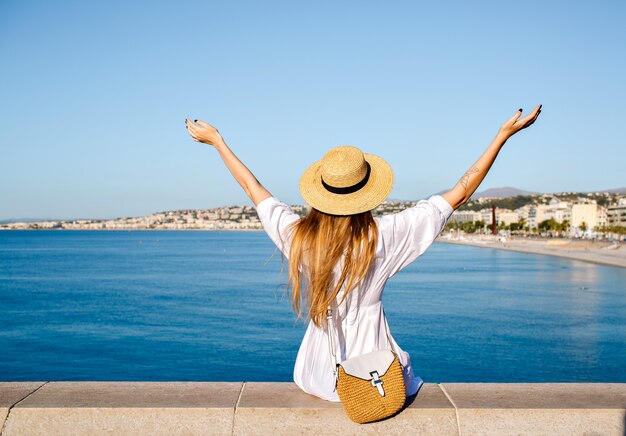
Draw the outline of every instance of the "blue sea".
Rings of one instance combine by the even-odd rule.
[[[291,381],[294,360],[306,326],[292,314],[289,298],[285,295],[286,268],[281,274],[281,256],[264,232],[39,230],[35,231],[0,231],[0,381]],[[553,257],[435,243],[422,257],[388,281],[383,300],[394,337],[411,356],[415,373],[428,382],[626,382],[626,270]]]

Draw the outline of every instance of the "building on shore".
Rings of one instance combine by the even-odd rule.
[[[499,226],[508,226],[513,223],[517,223],[519,220],[518,212],[507,209],[496,209],[496,220]]]
[[[472,222],[480,221],[483,219],[481,212],[471,211],[462,211],[456,210],[450,218],[450,221],[459,223]]]
[[[626,198],[620,198],[617,203],[618,204],[610,205],[607,209],[607,225],[612,226],[626,226]]]
[[[598,206],[595,201],[590,201],[585,203],[577,203],[572,205],[571,220],[571,226],[574,228],[580,228],[584,225],[589,229],[593,229],[599,225]]]
[[[556,197],[553,197],[548,204],[541,204],[536,206],[535,220],[535,226],[544,221],[552,219],[561,224],[564,220],[571,221],[571,205],[566,201],[564,201]]]

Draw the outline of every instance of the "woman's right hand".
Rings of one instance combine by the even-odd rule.
[[[223,143],[223,139],[222,137],[216,128],[205,122],[200,120],[196,120],[193,122],[187,118],[185,120],[186,126],[190,135],[195,141],[205,143],[211,145],[216,146]]]
[[[528,115],[526,117],[519,119],[522,113],[522,109],[516,112],[516,114],[502,125],[498,134],[506,139],[507,139],[519,131],[533,124],[537,118],[541,110],[542,105],[540,104]]]

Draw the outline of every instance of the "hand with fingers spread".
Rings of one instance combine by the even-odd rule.
[[[533,124],[536,120],[541,110],[542,105],[540,104],[528,115],[526,117],[519,119],[522,113],[522,109],[519,109],[513,117],[508,120],[502,125],[498,134],[507,139],[519,131]]]
[[[194,120],[194,123],[186,117],[185,121],[188,132],[194,141],[205,143],[210,145],[217,146],[224,142],[222,137],[216,128],[205,122],[200,120]]]

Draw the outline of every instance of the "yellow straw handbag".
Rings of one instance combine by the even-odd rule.
[[[335,378],[335,388],[342,403],[346,414],[353,421],[359,423],[367,423],[383,419],[393,415],[401,410],[406,400],[406,393],[403,374],[403,368],[398,358],[394,352],[388,349],[371,352],[338,362],[334,340],[332,314],[332,309],[327,310],[327,320],[329,345],[333,363]]]

